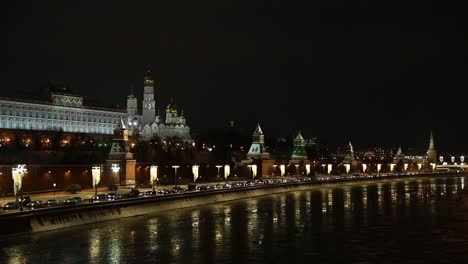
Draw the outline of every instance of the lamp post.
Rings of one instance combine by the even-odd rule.
[[[216,165],[216,167],[218,171],[217,177],[219,178],[220,176],[220,169],[224,166],[220,165]]]
[[[112,178],[112,187],[114,190],[114,178],[117,174],[118,176],[118,174],[120,170],[120,165],[118,164],[112,164],[112,171],[114,174]]]
[[[95,190],[95,195],[97,195],[97,187],[100,180],[101,172],[101,167],[99,166],[96,166],[92,167],[92,179],[93,187]]]
[[[276,170],[278,165],[274,164],[273,167],[273,176],[276,176]]]
[[[254,179],[257,175],[257,165],[252,165],[252,176]]]
[[[228,177],[230,174],[230,165],[224,165],[224,175],[226,182],[228,181]]]
[[[158,167],[153,165],[153,166],[150,167],[150,178],[151,178],[153,193],[155,190],[155,182],[156,182],[158,178],[157,177],[157,171]]]
[[[193,165],[192,167],[193,177],[194,175],[193,181],[196,182],[197,178],[198,180],[199,174],[199,166],[197,165]]]
[[[53,186],[53,194],[55,197],[56,191],[56,184],[54,181]]]
[[[283,181],[284,179],[284,177],[286,169],[284,164],[281,164],[280,167],[280,175],[282,179]]]
[[[297,164],[295,164],[296,176],[299,176],[299,165]]]
[[[27,172],[26,165],[22,164],[18,165],[16,166],[18,167],[12,168],[12,175],[14,186],[14,193],[16,197],[16,201],[18,201],[18,193],[22,194],[21,195],[21,198],[20,209],[22,212],[22,199],[23,201],[22,192],[22,181],[24,176]]]
[[[248,165],[249,171],[249,176],[253,175],[252,174],[252,165]]]
[[[305,166],[306,170],[306,176],[309,176],[311,169],[311,165],[310,164],[306,164]]]
[[[171,167],[175,169],[174,180],[175,188],[177,185],[177,180],[176,182],[177,178],[176,180],[177,174],[177,169],[181,166],[175,165]]]

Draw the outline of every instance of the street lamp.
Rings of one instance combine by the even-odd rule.
[[[297,164],[295,164],[296,176],[299,176],[299,165]]]
[[[284,164],[281,164],[280,167],[280,175],[282,178],[285,174],[286,169]]]
[[[176,187],[177,185],[177,180],[176,182],[177,173],[177,169],[181,166],[175,165],[171,167],[175,169],[174,179],[174,183]]]
[[[257,175],[257,165],[252,165],[252,175],[254,179]]]
[[[22,180],[24,176],[27,172],[26,165],[22,164],[18,165],[16,166],[18,167],[12,168],[12,175],[14,186],[14,193],[16,197],[16,201],[18,201],[18,196],[16,195],[20,192],[22,196]]]
[[[117,176],[120,170],[120,165],[118,164],[112,164],[112,165],[111,169],[114,174],[114,176],[112,178],[112,187],[114,190],[115,185],[114,187],[114,180],[115,176]]]
[[[306,171],[307,176],[306,174],[307,177],[310,173],[311,169],[311,165],[310,164],[307,164],[305,165]]]
[[[198,179],[199,175],[199,166],[197,165],[193,165],[192,168],[192,170],[194,178],[193,179],[195,183],[197,179]]]
[[[150,167],[150,178],[151,178],[153,193],[155,190],[155,180],[156,182],[158,178],[157,177],[157,171],[158,167],[153,165],[153,166]]]
[[[220,165],[216,165],[216,167],[218,170],[217,178],[218,177],[219,179],[220,175],[220,169],[224,166]]]
[[[274,168],[273,172],[273,176],[277,175],[276,174],[276,170],[278,165],[274,164],[273,167]]]
[[[53,194],[55,197],[56,189],[56,184],[54,181],[53,186]]]
[[[99,181],[100,183],[101,171],[101,167],[99,166],[95,166],[93,167],[92,168],[92,181],[93,187],[95,190],[95,195],[97,195],[97,188]]]

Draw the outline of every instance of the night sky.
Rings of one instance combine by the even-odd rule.
[[[350,138],[356,148],[367,146],[409,147],[426,148],[430,129],[434,129],[437,147],[443,151],[468,150],[467,38],[466,7],[463,1],[311,1],[307,6],[289,1],[268,1],[226,2],[213,0],[208,2],[188,1],[122,1],[8,1],[1,15],[4,20],[3,40],[7,45],[1,60],[6,71],[2,71],[3,88],[0,96],[14,96],[28,90],[37,90],[51,80],[67,82],[78,94],[109,104],[124,104],[130,85],[134,83],[137,94],[141,99],[144,68],[149,63],[159,86],[156,92],[156,105],[163,111],[172,95],[176,104],[183,109],[193,130],[197,132],[226,127],[231,119],[240,126],[251,130],[259,120],[267,136],[287,136],[302,130],[305,137],[317,137],[331,146],[345,145]]]

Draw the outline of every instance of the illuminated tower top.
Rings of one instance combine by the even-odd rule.
[[[349,164],[354,162],[355,160],[354,149],[351,143],[351,141],[349,141],[349,144],[348,144],[344,160],[343,159],[343,163]]]
[[[247,156],[248,158],[252,158],[269,159],[270,157],[269,153],[266,150],[266,148],[264,142],[264,135],[262,130],[259,124],[257,124],[257,126],[252,136],[252,144],[248,152]]]
[[[109,158],[113,160],[133,159],[133,155],[130,151],[130,150],[128,142],[128,131],[126,126],[123,120],[121,119],[120,119],[115,129],[114,128],[114,133],[111,148],[109,154]]]
[[[151,75],[152,75],[151,69],[148,65],[145,70],[144,83],[143,107],[142,122],[144,124],[154,122],[156,114],[155,107],[154,85],[154,81]]]
[[[307,155],[305,147],[305,141],[301,134],[301,132],[299,132],[297,136],[294,140],[294,146],[293,153],[291,159],[294,160],[305,160],[308,158]]]
[[[429,163],[436,163],[437,159],[437,151],[436,151],[434,142],[433,133],[431,129],[430,138],[429,147],[427,153],[427,159]]]

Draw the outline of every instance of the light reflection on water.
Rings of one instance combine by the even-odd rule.
[[[464,212],[456,198],[464,186],[464,177],[447,178],[402,180],[328,187],[316,186],[307,191],[296,192],[253,198],[226,203],[172,211],[150,216],[125,219],[58,231],[5,238],[0,241],[0,263],[241,263],[328,262],[332,263],[353,262],[383,263],[424,261],[428,262],[455,263],[466,262],[468,249],[468,224],[459,215]]]

